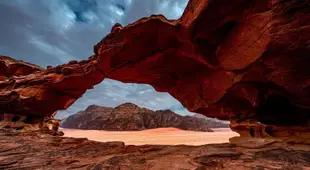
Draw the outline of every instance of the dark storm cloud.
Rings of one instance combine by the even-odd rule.
[[[149,16],[153,14],[162,14],[167,18],[172,19],[176,19],[180,17],[184,10],[188,1],[189,0],[134,0],[127,11],[126,11],[124,16],[122,19],[122,23],[126,25],[132,22],[132,21],[140,19],[141,17],[145,17]]]
[[[5,0],[0,2],[0,19],[3,25],[1,32],[2,37],[0,41],[1,46],[0,50],[3,54],[34,63],[42,66],[59,64],[74,60],[84,59],[92,54],[92,46],[102,38],[108,31],[115,21],[121,18],[112,8],[111,2],[105,1],[94,1],[83,8],[81,4],[86,4],[84,0],[55,0],[51,1],[39,0],[21,0],[17,1]],[[86,22],[81,22],[82,16]]]
[[[0,32],[0,55],[6,55],[42,66],[63,64],[71,60],[78,60],[85,59],[92,54],[92,47],[108,33],[113,25],[117,22],[125,25],[134,21],[142,17],[146,17],[152,14],[162,14],[171,19],[177,19],[182,13],[186,5],[188,0],[0,0],[0,19],[1,23]],[[100,84],[96,86],[94,90],[90,90],[66,111],[60,111],[57,115],[58,119],[64,117],[86,108],[88,105],[93,104],[111,106],[116,106],[125,102],[132,102],[144,107],[155,109],[171,109],[177,111],[181,114],[188,114],[188,111],[184,109],[178,101],[166,93],[158,93],[150,85],[126,84],[107,79]]]
[[[97,2],[94,0],[66,0],[65,2],[69,8],[73,13],[75,16],[75,21],[78,22],[88,22],[90,21],[88,17],[87,18],[87,13],[90,12],[97,12]]]

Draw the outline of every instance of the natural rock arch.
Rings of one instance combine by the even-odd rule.
[[[183,14],[179,20],[167,20],[163,15],[155,15],[141,19],[124,27],[118,24],[112,28],[111,33],[106,36],[94,48],[94,55],[83,61],[72,61],[66,64],[44,69],[34,65],[6,57],[0,57],[0,114],[33,115],[44,117],[52,117],[57,110],[66,109],[89,89],[107,78],[129,83],[143,83],[152,85],[157,91],[169,93],[178,100],[190,111],[225,120],[244,119],[254,119],[262,123],[279,126],[289,125],[294,126],[304,125],[308,126],[310,118],[310,62],[309,35],[310,27],[309,1],[239,0],[210,1],[206,0],[190,0]]]

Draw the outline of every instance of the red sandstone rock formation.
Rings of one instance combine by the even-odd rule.
[[[308,170],[310,166],[310,149],[299,145],[285,145],[278,143],[272,143],[261,149],[256,149],[240,147],[230,144],[214,144],[198,146],[176,145],[178,146],[156,145],[146,145],[140,146],[126,145],[122,142],[107,142],[103,143],[88,140],[84,138],[53,137],[40,133],[27,133],[9,132],[0,130],[0,153],[1,157],[0,162],[0,170],[20,169],[31,170],[39,169],[50,170],[79,169],[84,170],[86,169],[93,170],[110,170],[121,169],[127,170],[131,169],[138,170],[160,170],[158,169],[173,170],[187,169],[196,170],[261,170],[265,169],[282,170]]]
[[[47,70],[34,65],[19,61],[6,57],[0,57],[0,62],[3,63],[1,68],[5,68],[0,73],[3,79],[0,83],[0,109],[2,113],[10,113],[19,115],[40,116],[51,117],[55,115],[55,111],[69,107],[70,105],[85,93],[87,89],[91,88],[96,84],[102,81],[104,77],[102,73],[97,69],[96,64],[97,62],[91,56],[89,60],[79,61],[72,61],[67,64],[54,67],[49,67]]]
[[[310,40],[310,26],[309,0],[224,0],[220,1],[196,0],[191,0],[179,20],[168,20],[160,15],[154,15],[137,21],[124,27],[116,25],[104,39],[94,47],[95,55],[84,61],[73,61],[67,64],[46,69],[42,69],[32,65],[5,57],[0,58],[5,71],[1,71],[2,79],[0,85],[0,108],[1,112],[16,114],[50,116],[58,110],[67,108],[88,89],[102,81],[105,77],[126,82],[151,84],[157,91],[167,92],[180,101],[188,110],[224,120],[233,119],[253,119],[265,124],[276,125],[309,126],[310,116]],[[15,70],[16,66],[24,68]]]
[[[92,141],[82,138],[53,137],[40,133],[27,133],[9,132],[0,130],[0,153],[1,157],[0,162],[0,169],[25,169],[30,170],[37,169],[52,170],[75,169],[97,169],[112,170],[116,169],[153,170],[161,169],[178,170],[182,169],[203,170],[257,170],[261,169],[288,170],[308,170],[310,166],[310,149],[297,145],[285,145],[278,143],[272,143],[264,148],[258,149],[239,147],[229,144],[217,144],[198,146],[193,146],[179,145],[175,146],[159,145],[146,145],[140,146],[126,145],[122,142],[108,142],[104,143]]]
[[[228,127],[228,124],[223,124],[219,122],[197,118],[190,116],[182,116],[178,115],[170,110],[161,110],[153,111],[146,108],[141,108],[134,104],[130,103],[125,103],[113,108],[94,105],[90,105],[85,111],[81,111],[75,114],[70,116],[61,122],[61,127],[65,128],[82,129],[106,130],[115,131],[126,131],[141,130],[166,127],[171,127],[178,128],[183,130],[202,131],[206,131],[210,132],[213,131],[209,128],[222,127]]]

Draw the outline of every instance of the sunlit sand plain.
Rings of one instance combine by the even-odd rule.
[[[90,140],[105,142],[114,141],[123,141],[127,145],[143,145],[147,144],[158,145],[178,145],[182,144],[187,145],[199,145],[215,143],[225,143],[229,142],[229,138],[239,135],[228,128],[224,128],[212,129],[216,132],[203,132],[187,131],[181,130],[174,128],[157,128],[159,129],[154,129],[139,131],[115,131],[93,130],[66,129],[60,129],[64,132],[66,137],[87,138]]]

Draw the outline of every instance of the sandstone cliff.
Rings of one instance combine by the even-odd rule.
[[[117,80],[127,83],[140,83],[149,84],[160,92],[167,92],[182,103],[190,112],[200,113],[209,117],[232,121],[232,129],[245,136],[260,137],[289,137],[293,136],[309,138],[307,133],[310,127],[310,69],[309,65],[310,43],[310,24],[310,0],[190,0],[182,16],[176,20],[169,20],[160,14],[140,19],[126,26],[115,24],[110,33],[94,46],[94,54],[84,61],[71,61],[65,64],[44,69],[31,64],[6,57],[0,57],[0,114],[5,113],[13,117],[21,115],[31,117],[53,117],[56,111],[66,109],[85,93],[87,89],[91,89],[106,78]],[[14,128],[20,128],[13,121]]]
[[[0,125],[1,151],[0,169],[133,169],[250,169],[309,169],[310,119],[310,18],[310,0],[190,0],[182,16],[177,20],[169,20],[161,15],[154,15],[139,20],[126,26],[116,25],[94,48],[94,55],[82,61],[72,61],[62,65],[43,68],[7,57],[0,56]],[[20,133],[26,127],[56,129],[58,122],[53,120],[41,125],[45,117],[52,118],[56,111],[68,108],[89,89],[104,80],[104,77],[129,83],[143,83],[152,85],[157,91],[169,93],[178,100],[190,111],[225,120],[231,120],[230,127],[244,138],[239,144],[246,145],[246,149],[230,144],[195,147],[183,146],[141,146],[126,146],[122,143],[101,143],[80,139],[52,137],[39,133]],[[17,129],[12,132],[6,132],[12,128]],[[234,138],[231,143],[239,143]]]
[[[178,115],[170,110],[161,110],[153,111],[145,108],[141,108],[134,104],[130,103],[125,103],[114,108],[98,106],[94,105],[89,106],[85,111],[81,111],[75,114],[68,117],[61,123],[61,127],[65,128],[88,129],[104,130],[119,131],[125,131],[140,130],[156,128],[167,127],[173,127],[178,128],[183,130],[204,131],[213,131],[210,129],[214,123],[214,122],[189,116],[182,116]]]

